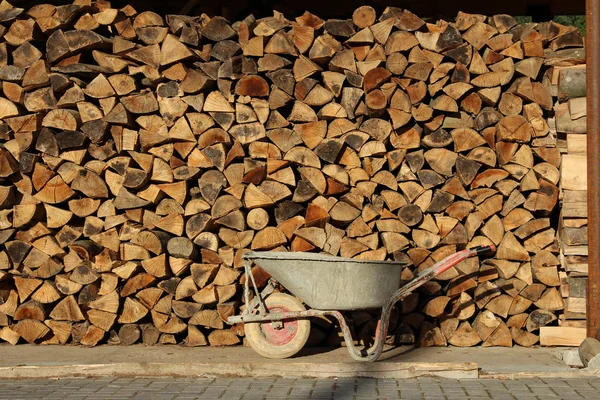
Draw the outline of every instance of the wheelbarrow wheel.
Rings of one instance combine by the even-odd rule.
[[[245,335],[252,348],[259,354],[267,358],[271,358],[278,359],[291,357],[300,351],[307,341],[310,333],[310,321],[307,319],[286,319],[279,323],[270,321],[264,322],[245,323]],[[278,313],[305,311],[305,308],[300,301],[293,296],[281,293],[274,293],[265,299],[266,308],[271,312]]]

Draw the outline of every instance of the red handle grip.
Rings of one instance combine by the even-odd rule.
[[[460,262],[466,259],[474,256],[483,255],[491,255],[496,251],[496,247],[493,245],[487,245],[485,246],[478,246],[468,249],[463,250],[449,256],[437,263],[432,267],[435,271],[435,276],[440,274],[451,268]]]
[[[468,250],[472,251],[476,251],[476,255],[482,255],[491,256],[496,250],[496,246],[494,245],[488,245],[484,246],[477,246],[470,249]]]

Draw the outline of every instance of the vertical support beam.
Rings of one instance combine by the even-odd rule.
[[[587,293],[587,336],[600,339],[600,214],[600,163],[597,158],[600,153],[600,0],[586,0],[586,59],[587,69],[586,73],[587,119],[587,163],[588,183],[587,187],[588,199],[588,247],[589,251],[588,260],[589,271]]]

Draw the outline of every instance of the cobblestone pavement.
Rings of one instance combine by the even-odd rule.
[[[346,400],[403,399],[531,399],[600,399],[600,377],[572,379],[539,379],[504,380],[490,379],[456,380],[436,378],[426,378],[399,380],[342,378],[338,379],[216,378],[181,379],[175,378],[97,378],[19,380],[0,380],[0,399],[63,399],[67,400],[144,399],[184,400],[199,399],[253,400],[266,399],[342,399]]]

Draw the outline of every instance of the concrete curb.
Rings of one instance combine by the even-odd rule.
[[[0,379],[64,378],[73,377],[102,377],[106,376],[123,377],[163,377],[168,376],[179,377],[218,376],[251,377],[292,377],[315,378],[348,377],[362,377],[388,379],[401,379],[432,376],[455,379],[475,379],[479,377],[478,365],[474,363],[403,363],[393,362],[359,363],[241,363],[129,363],[54,365],[0,367]]]
[[[544,371],[528,372],[518,372],[512,373],[480,371],[479,379],[489,379],[512,380],[524,379],[539,378],[554,379],[552,378],[569,379],[573,379],[589,377],[595,377],[599,376],[598,371],[587,371],[584,369],[581,370],[556,372],[552,371],[542,372]]]
[[[554,378],[569,379],[600,376],[600,370],[577,369],[570,371],[500,372],[479,370],[477,363],[408,363],[388,362],[366,363],[240,363],[167,363],[146,362],[139,363],[126,363],[50,365],[0,367],[0,379],[42,379],[84,377],[177,377],[181,378],[206,377],[240,377],[249,378],[272,377],[311,378],[358,377],[388,379],[405,379],[421,377],[436,377],[454,379],[493,379],[512,380],[538,378],[550,379]]]

